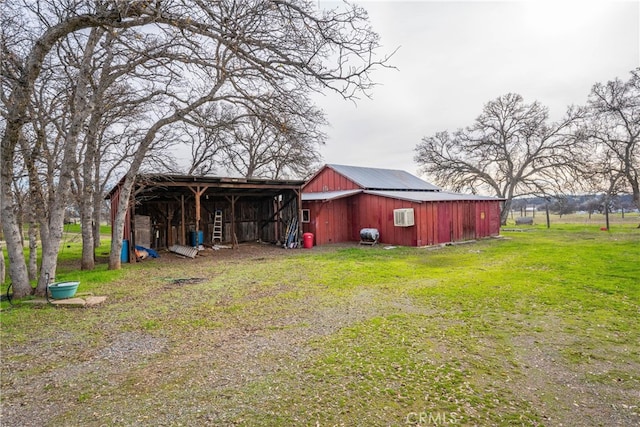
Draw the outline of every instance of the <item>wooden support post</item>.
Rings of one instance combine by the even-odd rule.
[[[273,220],[274,228],[274,238],[278,245],[280,244],[279,228],[279,222],[277,218],[279,210],[279,201],[280,197],[276,196],[274,199],[273,204],[274,216]]]
[[[224,197],[231,203],[231,227],[232,245],[234,249],[239,249],[238,242],[236,233],[235,222],[235,204],[237,200],[238,200],[240,196],[233,195]]]
[[[232,221],[233,243],[233,247],[234,249],[238,249],[239,247],[236,233],[235,216],[236,218],[235,209],[235,204],[239,197],[240,196],[232,196],[231,210],[232,214]]]
[[[184,246],[185,244],[186,233],[185,218],[185,199],[183,194],[181,197],[181,229],[180,244]]]
[[[296,209],[297,207],[298,223],[298,233],[297,240],[299,243],[302,239],[302,192],[294,189],[295,190],[293,190],[297,197],[297,201],[296,199],[297,204]]]
[[[201,209],[201,203],[200,199],[202,194],[207,190],[208,186],[200,187],[202,186],[196,186],[196,188],[190,187],[188,188],[193,192],[195,196],[195,220],[196,246],[200,245],[199,244],[199,237],[198,239],[200,229]]]
[[[137,258],[135,255],[135,247],[136,243],[135,238],[135,194],[132,201],[130,201],[130,207],[131,205],[130,211],[131,213],[129,219],[129,234],[128,238],[129,242],[129,247],[128,245],[129,251],[128,257],[131,264],[137,262]]]
[[[170,204],[168,202],[167,204],[167,220],[166,229],[167,247],[171,247],[174,243],[173,238],[172,228],[172,224],[174,212],[174,210],[170,208]]]

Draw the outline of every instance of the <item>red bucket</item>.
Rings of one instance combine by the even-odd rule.
[[[306,249],[310,249],[313,247],[313,243],[314,237],[313,233],[304,233],[303,236],[303,247]]]

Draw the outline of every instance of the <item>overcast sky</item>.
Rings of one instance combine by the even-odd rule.
[[[385,53],[400,47],[391,62],[399,70],[380,70],[373,77],[381,85],[374,89],[373,99],[363,99],[355,106],[334,96],[324,96],[318,103],[325,110],[329,123],[327,144],[321,150],[325,162],[359,166],[401,169],[417,174],[418,166],[413,160],[415,146],[425,137],[442,130],[452,130],[471,125],[486,103],[510,92],[519,93],[527,103],[538,101],[549,108],[552,119],[559,119],[571,104],[584,104],[593,84],[619,78],[628,80],[629,72],[640,65],[640,1],[569,1],[565,0],[509,1],[359,1],[368,11],[373,28],[380,34]],[[336,6],[330,1],[319,1],[321,7]]]

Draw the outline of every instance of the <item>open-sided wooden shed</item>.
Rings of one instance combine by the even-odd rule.
[[[155,249],[165,249],[175,244],[193,246],[200,244],[225,243],[233,244],[248,241],[279,242],[284,240],[286,228],[294,218],[298,220],[300,216],[302,180],[282,180],[155,174],[137,176],[128,210],[123,239],[128,240],[130,248],[138,245]],[[120,194],[120,185],[116,185],[107,196],[111,201],[112,221],[115,216]]]
[[[316,173],[303,187],[302,201],[303,211],[303,231],[313,233],[317,245],[361,240],[360,231],[366,228],[373,228],[379,231],[381,243],[409,246],[423,246],[474,239],[498,235],[500,230],[500,205],[502,199],[491,197],[463,194],[445,191],[404,171],[329,164]]]

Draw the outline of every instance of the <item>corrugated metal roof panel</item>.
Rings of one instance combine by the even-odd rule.
[[[323,201],[332,200],[353,195],[362,192],[362,190],[359,189],[355,190],[350,190],[334,191],[326,192],[304,193],[302,195],[302,201]]]
[[[379,190],[411,190],[434,191],[439,191],[440,188],[421,179],[405,171],[401,170],[384,169],[328,164],[327,166],[356,183],[364,189]]]
[[[378,191],[368,190],[364,193],[414,202],[454,201],[476,201],[489,200],[498,201],[503,199],[487,196],[474,195],[439,191],[440,192],[428,191]]]

